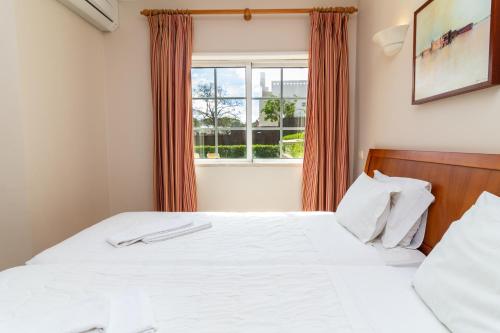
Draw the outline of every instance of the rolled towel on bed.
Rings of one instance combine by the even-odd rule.
[[[50,327],[57,327],[57,322],[61,325],[59,330],[53,330],[49,332],[81,333],[82,332],[109,332],[107,329],[110,317],[109,302],[105,297],[94,297],[71,305],[65,308],[64,310],[55,312],[50,315]]]
[[[97,296],[65,305],[47,312],[41,312],[31,318],[12,318],[5,322],[0,322],[0,332],[45,333],[153,333],[157,331],[153,310],[151,306],[149,296],[142,291],[133,289],[122,292],[117,292],[102,296]]]
[[[41,312],[30,318],[13,318],[7,322],[0,324],[0,332],[46,333],[52,333],[56,332],[61,333],[94,333],[109,332],[107,329],[109,321],[109,300],[103,297],[94,297],[63,306],[44,313]]]
[[[140,290],[130,290],[125,293],[117,294],[110,297],[110,320],[109,327],[106,333],[153,333],[157,331],[153,310],[150,301],[149,296]]]
[[[144,221],[135,225],[134,226],[107,238],[107,242],[116,247],[122,247],[131,245],[142,240],[147,237],[160,237],[163,235],[173,232],[178,231],[193,225],[191,221],[180,220],[167,221],[158,221],[154,220],[148,221]]]
[[[158,242],[173,238],[182,236],[200,231],[206,229],[211,228],[212,224],[209,222],[196,222],[184,228],[168,232],[161,234],[153,235],[145,237],[141,240],[145,243],[151,243]]]
[[[49,317],[47,328],[51,327],[53,329],[46,332],[62,332],[66,333],[95,332],[108,332],[107,327],[109,323],[109,318],[110,314],[109,309],[109,301],[103,297],[94,297],[71,305],[66,307],[60,311],[56,311],[50,314]],[[60,330],[53,330],[59,324]],[[39,330],[38,332],[43,332]]]

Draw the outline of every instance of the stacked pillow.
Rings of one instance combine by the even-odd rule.
[[[467,211],[459,221],[453,223],[441,240],[419,268],[414,279],[414,287],[419,296],[434,313],[439,320],[453,332],[459,333],[500,332],[500,198],[484,191],[473,207]]]
[[[376,181],[364,173],[362,173],[348,190],[338,206],[336,213],[336,220],[364,242],[369,242],[375,239],[383,230],[387,221],[390,211],[392,195],[401,191],[399,187],[393,184]]]
[[[374,179],[382,182],[395,184],[402,189],[393,199],[390,212],[382,238],[382,244],[387,248],[392,248],[397,246],[415,249],[419,248],[422,243],[424,238],[428,207],[434,202],[435,198],[431,193],[431,183],[417,179],[398,177],[389,177],[376,170],[374,174]]]
[[[430,204],[434,201],[434,197],[431,193],[431,183],[415,179],[398,177],[390,177],[376,171],[373,179],[364,173],[359,176],[349,189],[340,203],[336,213],[336,220],[365,243],[372,241],[382,234],[382,245],[387,248],[404,247],[415,249],[421,245],[424,236],[427,217],[427,210]]]

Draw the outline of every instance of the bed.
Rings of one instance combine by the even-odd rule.
[[[437,242],[447,229],[451,221],[458,219],[472,204],[482,191],[487,190],[493,193],[500,193],[499,155],[430,152],[372,149],[367,158],[365,172],[372,177],[375,169],[389,175],[424,179],[431,182],[436,200],[429,210],[428,225],[423,243],[419,251],[400,249],[387,250],[372,244],[364,244],[336,222],[334,214],[325,212],[306,213],[302,212],[288,213],[166,213],[170,219],[187,219],[212,222],[214,228],[183,237],[155,244],[138,244],[125,248],[115,249],[104,241],[108,236],[141,220],[154,219],[150,212],[130,213],[126,216],[120,215],[107,219],[44,251],[27,262],[28,264],[81,263],[105,263],[199,265],[260,265],[289,264],[306,265],[310,264],[345,265],[417,265]]]
[[[32,265],[11,269],[0,274],[0,332],[4,323],[17,319],[22,321],[36,313],[50,313],[52,309],[65,306],[93,294],[99,294],[133,288],[141,288],[150,295],[152,306],[160,333],[183,332],[250,332],[297,333],[301,332],[322,333],[396,333],[447,332],[414,293],[410,284],[415,268],[368,267],[311,265],[305,270],[299,266],[179,266],[164,266],[90,265],[71,264],[67,265]]]
[[[326,212],[308,213],[301,212],[285,213],[162,213],[162,218],[174,220],[185,219],[191,221],[210,221],[214,227],[193,234],[152,244],[140,243],[117,249],[106,242],[106,238],[122,229],[147,221],[158,219],[158,213],[148,212],[133,212],[118,215],[105,220],[50,248],[31,259],[27,264],[82,263],[120,263],[176,265],[269,265],[282,264],[305,265],[353,265],[418,264],[426,257],[420,252],[415,250],[399,249],[386,250],[381,247],[363,243],[343,227],[335,221],[335,214]]]
[[[268,214],[196,213],[188,218],[210,219],[214,223],[213,234],[206,230],[189,236],[151,245],[138,245],[116,249],[105,244],[105,236],[119,227],[108,220],[94,226],[33,258],[28,265],[4,271],[0,275],[0,328],[10,322],[27,318],[34,314],[65,306],[77,299],[105,292],[141,288],[150,296],[154,314],[161,332],[370,332],[374,333],[419,332],[447,332],[410,286],[417,266],[399,267],[386,267],[376,248],[359,242],[336,222],[333,213],[274,213]],[[500,155],[440,153],[388,150],[370,150],[365,170],[371,176],[376,169],[390,175],[425,179],[432,182],[436,202],[430,209],[425,238],[420,250],[426,254],[431,251],[453,221],[463,214],[485,190],[500,196]]]

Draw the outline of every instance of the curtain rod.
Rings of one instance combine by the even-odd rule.
[[[145,9],[141,11],[141,14],[145,16],[152,16],[160,14],[173,14],[177,13],[181,14],[202,15],[229,15],[238,14],[243,15],[245,20],[250,21],[253,14],[308,14],[314,11],[327,12],[334,12],[350,14],[354,13],[359,10],[355,7],[321,7],[319,8],[307,8],[261,9],[252,9],[248,8],[242,9],[189,9],[185,10],[179,9]]]

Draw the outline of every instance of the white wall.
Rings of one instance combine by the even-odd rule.
[[[394,0],[361,0],[359,4],[358,29],[358,78],[359,150],[366,152],[371,147],[470,152],[500,153],[500,88],[496,87],[417,106],[411,106],[412,76],[412,57],[413,13],[425,0],[400,1]],[[392,58],[385,57],[380,48],[371,41],[373,34],[382,29],[393,25],[409,22],[411,27],[408,32],[404,46],[401,52]],[[357,167],[359,173],[362,169],[364,161],[358,160]]]
[[[30,256],[32,252],[31,232],[26,213],[26,187],[24,170],[23,125],[18,99],[18,58],[16,34],[16,23],[14,13],[14,0],[2,0],[0,4],[0,44],[2,48],[0,55],[0,143],[1,150],[0,159],[0,264],[0,269],[18,264]]]
[[[200,211],[296,211],[301,209],[301,175],[302,169],[300,165],[288,165],[285,166],[199,166],[196,170]]]
[[[2,153],[0,157],[0,268],[20,264],[34,254],[97,222],[109,214],[105,122],[106,97],[105,86],[104,38],[102,34],[55,0],[23,1],[1,0],[0,5],[0,43],[2,50],[0,57],[0,143]]]
[[[60,241],[105,217],[108,213],[107,165],[105,124],[106,95],[105,90],[104,41],[103,34],[55,0],[37,1],[16,1],[16,9],[20,86],[20,105],[23,118],[28,211],[33,239],[33,251],[39,251]]]
[[[357,5],[357,0],[336,1],[320,0],[293,0],[284,2],[277,0],[219,0],[210,2],[199,0],[182,0],[160,1],[126,1],[120,4],[120,27],[116,32],[106,35],[108,81],[109,93],[108,128],[109,184],[111,209],[113,213],[130,210],[149,210],[153,208],[152,171],[152,115],[149,64],[149,33],[146,19],[138,13],[145,8],[246,8],[304,7],[342,5]],[[301,166],[265,166],[253,167],[243,166],[197,167],[199,210],[300,210]],[[238,16],[198,16],[194,18],[194,52],[266,52],[307,51],[309,41],[309,17],[302,15],[283,15],[279,16],[256,16],[248,23]],[[350,22],[351,79],[354,86],[355,80],[356,36],[357,18],[353,15]],[[352,89],[352,117],[354,120],[354,89]],[[351,146],[356,136],[351,136]]]

